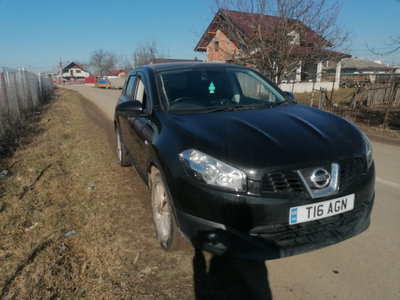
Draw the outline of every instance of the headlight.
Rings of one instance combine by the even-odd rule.
[[[246,191],[246,175],[241,171],[229,165],[203,153],[197,150],[186,150],[179,154],[180,159],[183,164],[190,175],[202,182],[211,185],[236,191]]]
[[[365,153],[366,169],[368,170],[372,164],[373,160],[373,151],[369,140],[367,136],[363,133],[362,132],[365,146]]]

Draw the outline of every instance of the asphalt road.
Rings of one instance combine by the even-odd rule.
[[[268,282],[274,299],[400,299],[400,147],[377,143],[372,143],[377,173],[376,184],[376,196],[371,225],[367,231],[356,237],[333,246],[305,254],[266,262]],[[82,86],[69,87],[76,90],[99,107],[111,121],[113,117],[115,104],[121,90],[107,90]]]

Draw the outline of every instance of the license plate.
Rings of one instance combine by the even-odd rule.
[[[346,196],[334,199],[316,203],[299,206],[290,208],[289,217],[289,225],[297,224],[311,221],[321,219],[340,214],[345,212],[350,211],[354,208],[354,201],[355,195],[351,194]]]

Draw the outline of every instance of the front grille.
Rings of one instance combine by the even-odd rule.
[[[272,192],[276,193],[281,192],[291,192],[300,193],[304,191],[304,188],[296,172],[291,170],[283,172],[268,173],[263,177],[262,182],[262,192]]]
[[[343,188],[349,185],[356,179],[362,175],[363,171],[363,161],[360,159],[348,159],[350,160],[342,161],[340,163],[340,184],[341,188]]]
[[[262,179],[261,186],[261,191],[265,193],[301,193],[306,191],[296,171],[297,170],[288,170],[284,171],[266,173]],[[363,169],[363,161],[360,159],[350,159],[343,161],[339,162],[340,175],[340,179],[339,183],[341,188],[342,189],[346,187],[352,183],[357,178],[362,175]]]

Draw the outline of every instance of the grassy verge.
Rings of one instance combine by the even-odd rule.
[[[39,119],[30,125],[29,134],[11,158],[0,161],[0,170],[9,170],[7,177],[0,180],[0,299],[128,299],[133,298],[188,299],[193,298],[192,250],[189,246],[173,253],[166,253],[157,244],[153,228],[148,191],[132,168],[119,168],[114,155],[114,150],[110,142],[112,138],[111,123],[94,107],[87,103],[75,92],[61,89],[56,92],[56,100],[43,107]]]

